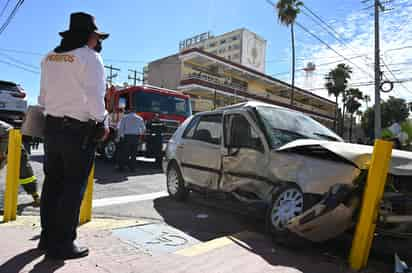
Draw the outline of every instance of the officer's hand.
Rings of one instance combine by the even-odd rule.
[[[106,141],[108,138],[110,134],[110,129],[107,127],[105,127],[104,130],[104,134],[102,140],[102,141]]]

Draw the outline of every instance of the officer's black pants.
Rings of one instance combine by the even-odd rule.
[[[41,198],[41,220],[42,230],[41,239],[46,241],[48,246],[48,250],[52,252],[66,247],[70,247],[76,237],[76,229],[78,225],[79,215],[81,203],[85,189],[87,185],[87,179],[94,159],[95,145],[91,144],[84,149],[82,148],[82,144],[85,134],[85,124],[78,122],[67,122],[62,119],[55,119],[48,116],[46,120],[45,141],[46,152],[44,169],[45,171],[45,178]]]
[[[139,136],[135,135],[125,135],[121,142],[121,147],[120,151],[121,153],[119,157],[119,164],[121,168],[125,167],[127,164],[129,168],[133,170],[136,168],[136,161],[137,153],[139,142]]]

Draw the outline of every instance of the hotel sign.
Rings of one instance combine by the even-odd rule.
[[[191,47],[201,42],[213,37],[213,36],[210,31],[208,32],[202,33],[187,39],[183,40],[179,42],[179,50],[183,50]]]

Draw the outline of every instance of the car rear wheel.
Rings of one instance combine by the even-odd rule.
[[[297,186],[290,184],[279,187],[277,190],[276,190],[272,198],[272,202],[267,212],[267,218],[266,220],[268,229],[278,242],[280,238],[283,241],[288,240],[291,233],[287,230],[287,226],[291,219],[298,216],[304,212],[304,197],[302,192]]]
[[[174,199],[178,201],[185,201],[189,195],[189,191],[186,187],[179,169],[176,164],[172,163],[169,167],[167,171],[167,189],[170,196]]]

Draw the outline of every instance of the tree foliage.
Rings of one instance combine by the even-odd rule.
[[[294,24],[298,14],[301,12],[300,7],[303,6],[303,2],[295,0],[279,0],[276,6],[278,13],[278,18],[280,23],[286,26],[290,26],[290,25]]]
[[[400,98],[396,98],[391,96],[388,100],[381,103],[381,110],[382,118],[381,116],[382,124],[382,129],[391,126],[394,122],[401,123],[407,119],[409,115],[409,109],[408,105],[405,100]],[[365,133],[365,135],[372,139],[374,138],[374,108],[370,106],[364,113],[362,118],[362,122],[361,126]]]

